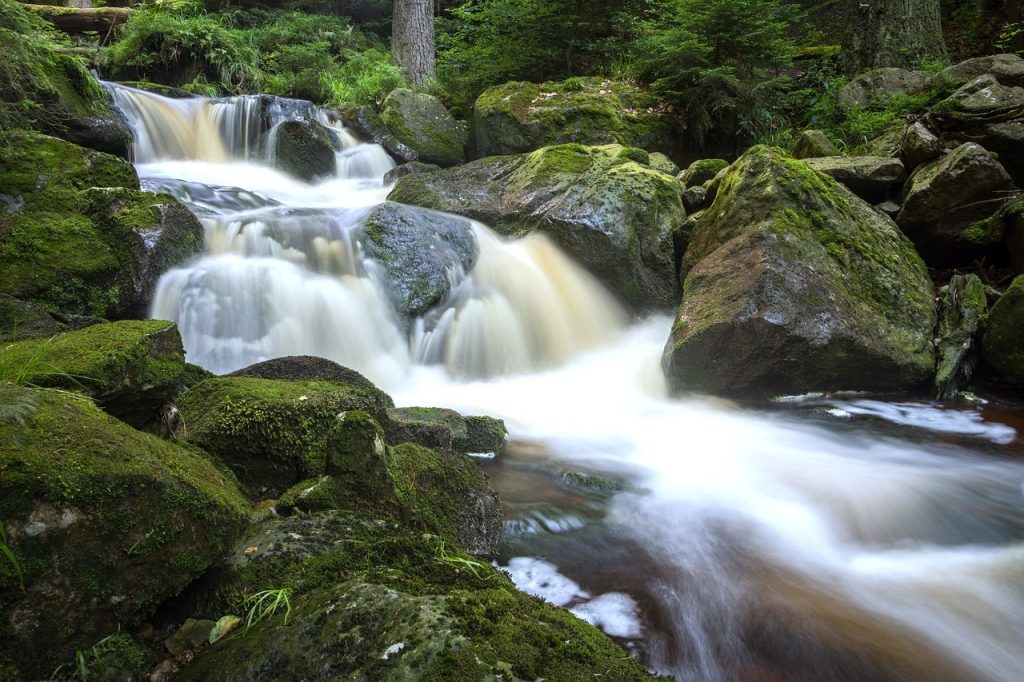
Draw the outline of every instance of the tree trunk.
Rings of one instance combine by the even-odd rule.
[[[59,30],[69,34],[77,34],[93,32],[105,33],[117,26],[126,22],[133,14],[135,10],[128,8],[111,7],[93,8],[78,8],[28,4],[23,6],[27,10],[46,20]]]
[[[395,0],[394,7],[392,38],[392,58],[395,64],[400,67],[411,84],[421,86],[435,75],[435,50],[432,0]]]
[[[843,69],[851,73],[879,67],[915,68],[923,59],[947,61],[948,55],[944,41],[940,16],[940,0],[846,0],[848,11],[842,49]]]

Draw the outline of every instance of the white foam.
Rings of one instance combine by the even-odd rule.
[[[643,630],[638,611],[638,605],[632,597],[625,593],[611,592],[599,596],[585,603],[573,607],[569,610],[582,619],[604,631],[608,635],[621,638],[634,639],[642,636]]]
[[[546,600],[558,606],[565,606],[576,600],[585,598],[589,596],[577,583],[560,573],[555,565],[543,560],[531,557],[517,557],[510,560],[508,566],[504,568],[509,574],[516,587],[523,591]]]

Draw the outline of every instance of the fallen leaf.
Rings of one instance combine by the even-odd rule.
[[[228,615],[220,618],[210,632],[209,639],[210,644],[213,644],[221,639],[238,627],[241,622],[239,617],[232,615]]]

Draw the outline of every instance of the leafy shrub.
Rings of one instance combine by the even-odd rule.
[[[378,104],[393,89],[407,86],[402,71],[391,63],[389,53],[381,49],[371,49],[363,52],[354,52],[349,54],[344,64],[334,71],[322,73],[321,78],[326,101],[334,105],[349,104],[360,104],[371,105]]]

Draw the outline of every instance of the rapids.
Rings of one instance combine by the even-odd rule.
[[[505,562],[520,586],[568,607],[616,637],[654,670],[685,680],[1012,680],[1024,678],[1024,461],[1016,428],[991,409],[886,402],[859,397],[802,396],[755,410],[701,396],[669,399],[658,361],[672,320],[658,316],[632,322],[600,286],[541,235],[509,243],[480,224],[472,226],[481,253],[471,273],[453,272],[449,298],[418,320],[401,321],[390,302],[386,280],[360,246],[362,220],[388,194],[381,179],[392,163],[380,146],[363,144],[309,103],[254,97],[174,100],[111,85],[115,100],[137,132],[134,159],[145,188],[173,193],[197,213],[206,230],[206,253],[162,278],[152,305],[152,316],[178,322],[191,361],[222,373],[274,356],[319,354],[364,372],[403,405],[435,405],[503,417],[511,433],[507,452],[486,466],[507,507],[509,539]],[[268,143],[278,122],[298,117],[314,118],[336,130],[339,176],[312,186],[272,169]]]

